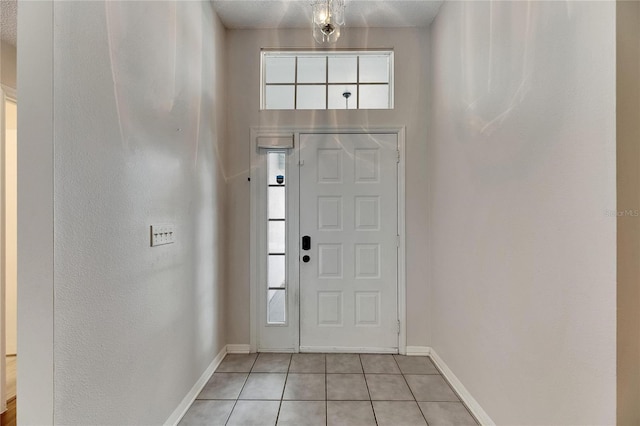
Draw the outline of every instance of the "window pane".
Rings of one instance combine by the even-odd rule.
[[[264,56],[265,64],[265,83],[295,83],[295,57],[271,56]]]
[[[326,85],[317,86],[313,86],[298,86],[297,99],[297,109],[326,109]]]
[[[285,221],[269,221],[268,224],[268,253],[285,253]]]
[[[328,72],[329,82],[348,83],[357,82],[357,57],[353,56],[340,56],[338,57],[329,57],[328,62]]]
[[[288,86],[266,86],[265,95],[265,109],[294,109],[294,85]]]
[[[328,90],[329,104],[329,109],[347,109],[347,102],[348,104],[348,109],[357,109],[357,100],[358,90],[357,85],[330,85]],[[350,92],[351,94],[347,100],[343,95],[346,92]]]
[[[268,157],[268,185],[285,184],[285,180],[286,154],[283,152],[269,152]],[[278,176],[282,176],[282,181],[278,183]]]
[[[277,287],[285,288],[285,264],[286,264],[284,255],[270,255],[268,258],[268,287],[272,288]]]
[[[326,57],[298,57],[298,66],[297,70],[298,74],[297,79],[298,83],[326,83]]]
[[[389,109],[389,85],[360,85],[360,109]]]
[[[361,56],[359,69],[360,75],[359,81],[362,83],[365,82],[389,83],[389,56]]]
[[[286,204],[285,199],[285,186],[279,187],[268,187],[268,219],[285,219],[285,208]]]
[[[268,307],[267,308],[267,322],[270,324],[280,324],[285,322],[286,318],[286,290],[269,290],[267,300]]]

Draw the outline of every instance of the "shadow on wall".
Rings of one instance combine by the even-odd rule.
[[[438,78],[444,83],[441,89],[449,103],[446,107],[454,111],[458,121],[455,126],[458,136],[457,141],[468,145],[465,149],[468,167],[474,168],[477,179],[496,182],[512,180],[526,174],[536,158],[548,155],[552,147],[553,137],[565,119],[563,114],[549,113],[548,105],[555,99],[567,99],[577,91],[575,76],[575,60],[566,56],[572,54],[575,35],[572,25],[567,25],[572,19],[571,6],[568,2],[563,13],[556,13],[561,8],[553,5],[555,13],[546,13],[547,3],[529,1],[526,8],[517,3],[501,3],[499,8],[491,2],[462,2],[463,11],[458,22],[461,51],[445,53],[453,65],[450,69],[460,74],[451,78]],[[544,30],[549,26],[566,29],[566,34],[548,33]],[[550,44],[557,46],[553,50],[537,48]],[[563,63],[563,67],[549,65]],[[462,81],[462,88],[454,83]],[[537,112],[535,116],[530,115],[531,110]],[[514,133],[521,137],[513,138]]]
[[[201,39],[195,39],[202,31],[185,31],[177,23],[187,19],[182,15],[189,14],[189,9],[181,7],[176,3],[169,3],[164,8],[149,8],[147,4],[134,2],[105,2],[110,59],[122,145],[134,151],[140,149],[171,132],[175,133],[175,142],[190,147],[195,165],[197,156],[202,102],[203,97],[213,98],[213,87],[203,84],[203,44]],[[149,49],[149,34],[154,36],[154,42],[163,49]],[[146,63],[159,64],[150,76]],[[202,19],[191,19],[194,25],[203,26]],[[149,18],[142,23],[137,18],[145,13]],[[139,61],[142,56],[146,61]],[[146,75],[140,80],[139,75]]]

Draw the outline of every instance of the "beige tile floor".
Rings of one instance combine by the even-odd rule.
[[[381,425],[428,425],[432,426],[447,425],[465,426],[477,424],[473,418],[428,357],[410,357],[395,355],[346,354],[298,354],[262,353],[245,355],[227,355],[181,421],[179,425],[276,425]]]

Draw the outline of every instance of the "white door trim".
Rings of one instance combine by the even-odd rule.
[[[6,401],[6,348],[5,344],[6,334],[6,315],[5,308],[6,274],[5,255],[6,251],[5,236],[5,177],[5,130],[5,104],[7,97],[5,94],[5,86],[1,84],[0,89],[0,187],[0,325],[0,355],[3,359],[0,359],[0,412],[4,412],[7,408]]]
[[[258,336],[260,325],[257,306],[259,284],[256,258],[261,255],[257,241],[258,231],[264,227],[258,222],[265,219],[258,217],[260,211],[256,204],[259,199],[260,189],[257,184],[260,180],[258,175],[261,169],[259,152],[257,146],[257,137],[294,137],[294,158],[299,158],[299,136],[303,133],[384,133],[397,135],[399,155],[398,164],[398,230],[400,237],[398,248],[398,316],[399,323],[398,350],[400,354],[406,354],[406,257],[405,188],[405,127],[379,127],[373,126],[365,128],[341,127],[268,127],[256,126],[250,128],[251,141],[250,176],[250,303],[250,352],[256,352],[258,348]],[[292,325],[294,320],[298,322],[295,326],[298,331],[295,335],[299,336],[299,291],[297,278],[294,285],[288,290],[293,291],[298,302],[294,305],[291,313]],[[326,352],[344,352],[344,348],[328,348]],[[357,348],[361,352],[376,352],[376,348]],[[299,351],[305,351],[299,345],[299,338],[296,339]],[[296,252],[292,252],[291,256],[298,257],[297,248]]]
[[[3,84],[0,84],[0,140],[1,144],[0,151],[0,273],[0,355],[2,358],[0,360],[0,412],[6,411],[6,344],[6,266],[6,243],[5,239],[6,231],[6,207],[5,203],[6,199],[5,176],[6,150],[5,105],[8,100],[17,104],[16,90]]]

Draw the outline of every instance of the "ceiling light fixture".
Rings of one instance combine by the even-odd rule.
[[[344,18],[345,0],[312,0],[313,20],[313,36],[317,43],[322,44],[332,44],[336,42],[340,36],[340,28],[344,23]]]

